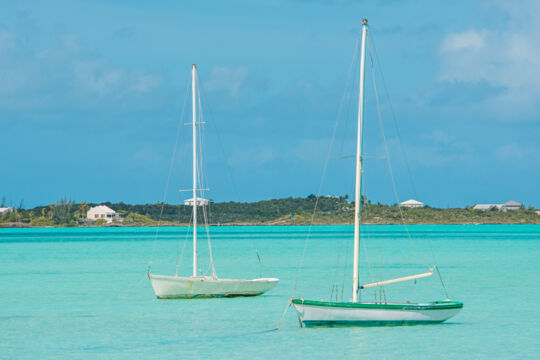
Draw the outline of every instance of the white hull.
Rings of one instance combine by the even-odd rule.
[[[462,309],[462,303],[446,301],[442,302],[419,304],[386,304],[364,303],[338,303],[311,301],[295,300],[293,304],[297,312],[300,321],[307,326],[373,326],[396,325],[408,325],[438,323],[445,321],[454,316]]]
[[[183,277],[159,275],[148,274],[150,280],[156,296],[160,299],[187,298],[198,298],[247,296],[256,296],[272,289],[278,284],[279,280],[274,278],[262,278],[249,280],[241,279],[218,279],[210,277]]]

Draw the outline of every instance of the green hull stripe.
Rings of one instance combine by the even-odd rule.
[[[373,309],[400,310],[431,310],[454,309],[459,309],[463,307],[463,303],[454,301],[439,301],[426,304],[387,304],[365,303],[337,302],[318,301],[298,299],[293,299],[293,304],[305,305],[341,308]]]
[[[303,321],[303,324],[307,327],[345,327],[349,326],[362,327],[387,326],[409,326],[420,325],[435,324],[442,323],[444,321],[336,321],[327,321],[315,320],[313,321]]]

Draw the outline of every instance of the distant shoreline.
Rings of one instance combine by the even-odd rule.
[[[190,205],[157,202],[153,204],[132,204],[106,202],[97,204],[62,199],[56,203],[29,209],[11,209],[0,215],[0,227],[6,228],[29,227],[35,228],[56,227],[113,227],[158,226],[185,226],[191,222],[193,209]],[[233,202],[210,202],[203,208],[199,208],[200,219],[205,219],[212,226],[276,226],[315,225],[352,225],[354,221],[355,205],[349,201],[347,196],[320,196],[310,195],[304,198],[287,198],[264,200],[249,203]],[[490,224],[540,224],[540,210],[514,202],[509,202],[514,207],[509,209],[493,206],[486,208],[469,207],[461,208],[436,208],[425,205],[414,207],[375,203],[363,197],[362,206],[362,222],[367,225],[400,225],[404,223],[410,225],[467,225]],[[106,221],[113,221],[112,225]]]
[[[120,228],[143,227],[184,227],[191,226],[191,224],[179,223],[175,224],[171,223],[161,224],[147,224],[143,225],[139,224],[131,224],[127,225],[121,224],[94,225],[74,226],[56,225],[58,226],[34,226],[24,223],[0,223],[0,229],[6,229],[49,228]],[[278,224],[260,223],[228,223],[226,224],[209,224],[210,227],[257,226],[271,227],[272,226],[337,226],[341,225],[346,226],[353,226],[353,223],[316,223],[312,224],[306,223],[282,223]],[[540,222],[520,223],[474,223],[411,223],[405,224],[406,226],[429,225],[445,226],[452,225],[535,225],[540,225]],[[389,223],[364,223],[361,225],[378,226],[403,226],[403,224]]]

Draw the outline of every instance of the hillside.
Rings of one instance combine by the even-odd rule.
[[[354,203],[348,202],[347,197],[319,197],[316,214],[312,213],[317,199],[313,194],[305,198],[289,198],[266,200],[249,203],[233,202],[210,203],[205,212],[201,208],[198,217],[202,220],[206,214],[210,224],[230,225],[235,224],[276,225],[309,224],[312,220],[316,224],[352,224],[354,215]],[[540,216],[531,208],[504,212],[496,210],[482,211],[469,208],[401,208],[396,205],[374,204],[368,201],[362,204],[362,222],[369,224],[402,224],[402,214],[406,224],[540,224]],[[17,209],[13,212],[0,215],[0,226],[31,226],[35,227],[52,226],[105,226],[104,221],[94,222],[85,218],[86,211],[91,207],[97,205],[83,202],[77,204],[72,201],[61,200],[57,203],[30,209]],[[107,202],[103,203],[124,216],[124,222],[112,224],[112,226],[148,226],[157,225],[159,221],[166,225],[185,224],[190,222],[192,209],[188,206],[162,203],[138,205]]]

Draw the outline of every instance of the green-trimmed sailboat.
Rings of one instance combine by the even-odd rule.
[[[371,303],[358,301],[359,290],[374,287],[405,281],[417,279],[433,275],[434,268],[425,273],[372,283],[359,286],[358,278],[359,268],[359,248],[361,209],[362,143],[365,64],[366,45],[368,25],[368,21],[364,18],[362,28],[358,117],[356,167],[355,204],[354,243],[353,296],[352,302],[334,302],[305,300],[301,298],[292,298],[292,303],[296,311],[301,324],[307,326],[362,326],[409,325],[441,323],[456,315],[463,308],[463,303],[449,300],[421,303]]]

